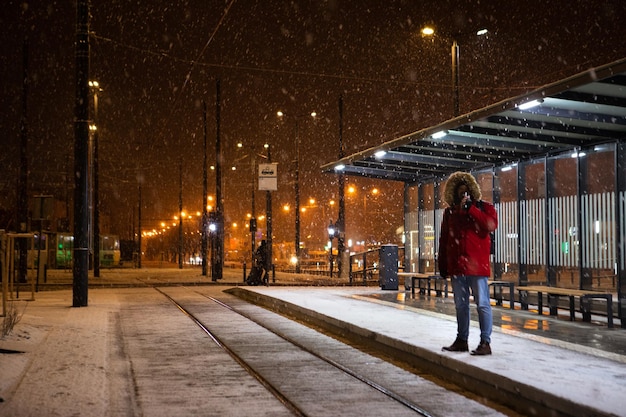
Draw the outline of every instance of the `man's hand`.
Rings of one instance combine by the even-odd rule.
[[[466,210],[470,210],[469,209],[471,205],[472,201],[469,195],[467,194],[462,198],[461,203],[461,207]]]

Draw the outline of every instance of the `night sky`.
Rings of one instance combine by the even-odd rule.
[[[182,159],[185,210],[201,211],[203,138],[202,101],[207,103],[209,162],[214,163],[216,79],[221,83],[221,135],[224,152],[225,210],[228,221],[241,221],[250,208],[251,170],[245,150],[236,150],[237,141],[257,153],[264,153],[262,144],[271,143],[273,160],[279,163],[279,191],[275,193],[274,207],[293,202],[293,178],[296,118],[300,141],[302,206],[312,196],[322,203],[338,196],[335,176],[320,173],[319,166],[337,159],[339,152],[339,96],[344,100],[343,137],[346,155],[453,117],[450,53],[451,37],[458,38],[461,49],[461,113],[466,112],[626,56],[626,1],[590,1],[385,1],[171,0],[114,0],[91,3],[91,79],[98,79],[103,89],[99,105],[101,215],[114,234],[129,235],[136,213],[138,179],[143,178],[144,216],[147,222],[174,216],[178,206],[179,163]],[[0,12],[0,75],[3,85],[1,99],[0,208],[11,213],[15,207],[18,170],[24,40],[28,38],[28,83],[27,112],[29,167],[29,194],[53,194],[61,200],[72,199],[75,16],[75,1],[5,1]],[[349,178],[361,195],[348,202],[348,230],[364,202],[365,193],[376,185],[382,190],[379,200],[368,206],[381,226],[377,234],[391,236],[402,222],[402,185]],[[292,217],[276,212],[274,229],[278,240],[289,240],[293,232]],[[426,24],[433,25],[443,36],[424,40],[419,31]],[[328,209],[315,215],[314,227],[324,228],[331,216]],[[491,31],[487,37],[477,38],[472,34],[483,26]],[[265,210],[263,194],[257,194],[257,213]],[[215,179],[209,175],[209,194],[215,194]],[[316,122],[302,116],[312,111],[319,113]],[[283,121],[276,117],[277,109],[288,114]],[[237,171],[229,170],[236,160]]]

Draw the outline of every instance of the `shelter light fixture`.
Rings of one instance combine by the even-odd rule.
[[[522,110],[526,110],[537,106],[544,102],[540,99],[538,100],[534,100],[524,103],[518,105],[518,109]]]
[[[374,156],[376,157],[374,158],[380,159],[385,156],[387,152],[384,150],[380,150],[376,152],[375,152]]]
[[[343,164],[339,164],[334,167],[335,172],[336,171],[343,171],[345,169],[345,165]]]
[[[447,132],[445,131],[440,131],[431,135],[432,138],[435,139],[440,139],[446,136],[447,134]]]
[[[488,32],[488,30],[484,28],[479,30],[476,33],[477,36],[481,36],[487,34]]]

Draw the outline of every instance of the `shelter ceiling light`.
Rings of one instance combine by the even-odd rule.
[[[439,139],[444,137],[448,134],[447,133],[446,131],[440,131],[431,135],[432,138],[435,139]]]
[[[380,159],[384,156],[385,156],[387,152],[384,150],[380,150],[376,152],[375,152],[374,156],[378,159]]]
[[[339,164],[334,167],[335,172],[336,171],[343,171],[345,169],[345,165],[343,164]]]
[[[518,105],[518,109],[522,110],[526,110],[537,106],[544,102],[542,101],[544,100],[534,100],[524,103]]]

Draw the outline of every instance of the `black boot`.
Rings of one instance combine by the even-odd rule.
[[[457,338],[452,345],[445,347],[442,348],[443,351],[460,352],[466,352],[469,350],[467,340],[462,340],[458,338]]]
[[[475,350],[472,350],[471,355],[491,355],[492,353],[489,343],[481,340],[480,344],[478,346]]]

